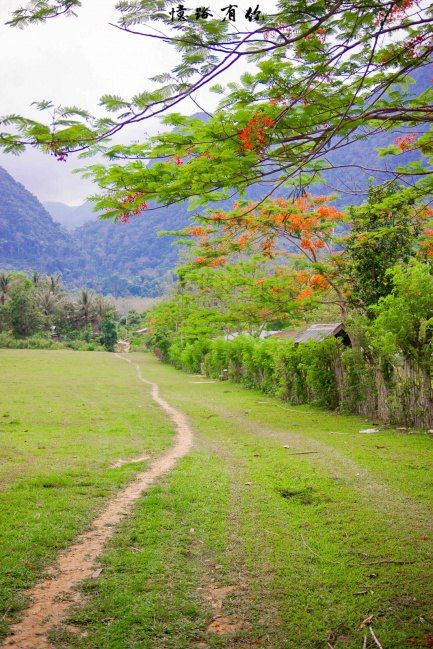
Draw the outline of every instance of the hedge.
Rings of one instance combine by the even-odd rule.
[[[48,337],[37,335],[26,338],[16,338],[10,334],[4,332],[0,334],[0,348],[21,349],[48,349],[52,350],[69,349],[76,351],[106,351],[102,346],[95,342],[88,342],[81,340],[72,340],[61,342],[55,341]]]
[[[319,342],[312,341],[297,345],[289,340],[273,339],[261,340],[250,337],[240,336],[233,340],[215,339],[200,339],[182,345],[178,339],[167,346],[165,355],[159,347],[158,355],[180,369],[193,373],[201,372],[212,378],[219,378],[225,370],[230,380],[280,398],[294,404],[312,404],[346,413],[361,414],[380,421],[408,426],[415,426],[429,429],[433,427],[433,404],[431,382],[428,376],[412,364],[400,357],[384,366],[383,360],[375,360],[360,349],[345,348],[341,341],[332,338]]]
[[[260,340],[249,337],[240,336],[231,341],[201,339],[183,346],[177,341],[170,346],[165,359],[180,369],[193,373],[202,372],[213,378],[218,378],[224,370],[228,370],[228,378],[245,386],[278,396],[293,403],[315,403],[321,406],[335,409],[338,405],[338,391],[335,378],[334,361],[339,352],[339,343],[334,339],[327,340],[322,343],[312,342],[297,346],[291,341],[285,341],[276,339]]]

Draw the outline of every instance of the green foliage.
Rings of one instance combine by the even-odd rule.
[[[74,9],[81,7],[81,0],[31,0],[26,7],[20,8],[13,11],[12,16],[8,24],[14,27],[18,27],[22,28],[34,23],[42,23],[49,19],[63,14],[70,15],[75,15]],[[46,105],[48,102],[41,102],[42,105]]]
[[[433,341],[433,276],[430,264],[413,259],[408,265],[400,264],[387,271],[393,288],[389,294],[370,307],[372,317],[367,317],[364,313],[353,311],[347,325],[354,343],[354,348],[346,348],[334,339],[296,345],[290,340],[271,338],[265,340],[249,335],[228,336],[224,338],[212,329],[206,329],[202,312],[186,301],[172,300],[161,305],[148,315],[149,332],[148,344],[173,365],[189,372],[203,372],[216,379],[226,373],[229,379],[296,404],[311,403],[345,412],[357,413],[393,422],[430,428],[433,424],[433,402],[431,388]]]
[[[117,341],[117,324],[114,317],[113,313],[106,313],[103,319],[101,329],[101,342],[107,351],[114,352]]]
[[[431,265],[414,260],[409,266],[399,265],[389,273],[393,286],[392,292],[381,300],[374,308],[375,319],[370,328],[371,336],[371,344],[376,353],[392,360],[398,353],[425,368],[430,370],[433,350],[433,277]]]
[[[69,348],[79,350],[98,350],[103,348],[99,343],[98,337],[106,314],[110,314],[115,329],[115,315],[111,302],[102,297],[86,290],[82,291],[79,297],[67,295],[58,275],[44,276],[34,271],[30,280],[24,273],[14,272],[0,272],[0,347],[46,349]],[[107,342],[112,339],[112,334],[105,332]]]
[[[10,319],[12,330],[16,337],[24,337],[33,335],[39,329],[42,319],[41,314],[35,302],[35,291],[34,287],[29,280],[23,282],[14,286],[10,292],[10,298],[7,304],[7,308]]]
[[[417,252],[424,222],[423,207],[417,204],[417,191],[413,189],[403,189],[394,183],[390,185],[370,186],[368,202],[358,207],[349,208],[351,232],[346,245],[346,254],[352,289],[350,297],[352,303],[365,309],[374,304],[381,298],[389,294],[392,288],[392,276],[388,271],[397,263],[405,262]]]
[[[19,349],[45,349],[49,350],[70,349],[76,351],[104,351],[104,348],[95,342],[87,342],[83,340],[66,340],[62,342],[56,341],[51,338],[40,335],[36,335],[24,338],[16,338],[10,334],[5,332],[0,332],[0,348]]]
[[[410,91],[408,74],[430,64],[433,15],[430,6],[417,7],[412,1],[398,3],[370,0],[343,3],[312,2],[306,11],[305,0],[279,1],[277,10],[262,16],[259,29],[254,21],[239,31],[235,24],[216,17],[197,21],[193,14],[172,26],[169,0],[123,0],[117,4],[119,28],[140,33],[151,42],[171,45],[181,55],[174,67],[152,78],[153,88],[143,88],[128,100],[113,93],[102,96],[103,117],[92,115],[77,107],[55,107],[49,100],[36,103],[46,116],[41,122],[15,114],[4,117],[0,144],[5,150],[20,153],[26,145],[38,147],[62,159],[72,151],[100,152],[100,142],[127,125],[160,115],[177,130],[161,133],[137,144],[115,144],[105,150],[107,165],[95,164],[89,170],[102,192],[97,200],[106,215],[116,218],[124,214],[124,199],[141,191],[146,200],[155,200],[164,206],[191,197],[203,204],[229,195],[234,190],[240,194],[262,179],[279,187],[299,185],[319,182],[324,169],[333,169],[333,153],[355,140],[368,142],[377,134],[392,129],[403,132],[431,121],[432,89],[427,87],[414,94]],[[15,10],[10,25],[21,26],[73,13],[81,4],[80,0],[34,0],[29,7]],[[207,85],[221,95],[221,102],[206,123],[194,116],[171,115],[169,111]],[[420,185],[427,194],[431,189],[430,162],[423,162],[419,169],[402,166],[405,175],[425,174]],[[264,137],[240,140],[258,116],[270,120]],[[256,65],[248,74],[242,65],[237,78],[223,87],[220,74],[244,60]],[[420,133],[419,152],[428,159],[431,155],[431,136]],[[336,165],[338,169],[362,165],[363,158]],[[402,155],[403,147],[395,145],[388,153]],[[185,160],[182,166],[173,162],[178,158]]]
[[[64,348],[64,344],[54,341],[50,338],[39,335],[36,335],[22,339],[23,338],[17,338],[10,334],[5,332],[0,332],[0,348],[19,349],[60,349]]]
[[[341,392],[341,400],[340,407],[343,412],[351,413],[355,412],[364,414],[362,407],[365,403],[365,414],[369,414],[369,406],[372,402],[375,406],[378,400],[377,389],[375,381],[374,372],[378,369],[377,366],[368,363],[364,355],[360,349],[352,349],[348,348],[343,351],[341,355],[341,377],[342,381]],[[374,413],[374,406],[370,411]]]
[[[339,344],[333,339],[320,343],[313,342],[296,346],[292,342],[274,339],[260,340],[244,336],[238,336],[233,340],[227,341],[219,338],[213,339],[199,339],[184,346],[176,339],[169,347],[166,356],[167,360],[179,368],[192,373],[203,371],[212,378],[219,378],[224,370],[228,370],[228,378],[247,387],[257,389],[265,393],[278,395],[284,399],[293,403],[303,403],[312,402],[325,407],[336,409],[339,401],[334,369],[335,360],[338,355]]]
[[[150,346],[156,347],[179,367],[189,366],[188,353],[195,357],[196,353],[191,346],[219,336],[245,332],[257,336],[266,328],[270,328],[276,324],[280,329],[282,323],[287,323],[298,317],[298,307],[293,298],[296,292],[291,281],[285,276],[278,275],[273,267],[260,256],[238,258],[232,263],[219,268],[198,267],[190,263],[179,270],[179,280],[172,298],[160,304],[148,313],[146,323],[148,327]],[[194,365],[197,371],[200,365],[196,359]]]

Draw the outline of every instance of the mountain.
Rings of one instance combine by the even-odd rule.
[[[95,221],[97,218],[97,214],[92,209],[92,205],[87,202],[79,206],[72,206],[59,202],[45,202],[44,206],[55,222],[61,224],[66,230],[71,231],[89,222]]]
[[[28,272],[35,270],[44,273],[60,273],[66,285],[72,288],[87,286],[105,294],[124,295],[153,296],[161,294],[173,276],[170,270],[175,266],[179,252],[172,237],[158,237],[159,230],[180,229],[186,225],[188,217],[185,207],[166,208],[134,217],[128,225],[98,220],[87,203],[78,208],[71,208],[61,203],[50,204],[51,211],[57,210],[57,218],[65,223],[77,222],[76,216],[86,218],[91,214],[92,221],[67,233],[52,217],[41,203],[6,171],[0,167],[0,268],[22,270]]]
[[[179,252],[172,237],[158,237],[159,230],[180,229],[189,221],[185,207],[166,208],[134,217],[128,225],[106,221],[96,220],[92,212],[92,221],[67,233],[51,216],[42,203],[0,166],[0,269],[21,270],[28,272],[35,270],[49,274],[60,273],[65,284],[71,288],[86,286],[105,294],[122,295],[153,296],[160,295],[173,278],[170,270],[175,266]],[[89,214],[89,203],[71,210],[61,203],[55,205],[58,218],[64,217],[69,220],[76,213],[85,216]]]
[[[82,271],[88,285],[103,293],[112,293],[116,295],[130,295],[153,296],[160,295],[171,280],[179,253],[179,247],[174,242],[174,236],[157,236],[160,231],[181,229],[187,225],[189,217],[185,205],[151,211],[147,211],[136,217],[132,217],[128,224],[114,223],[110,220],[98,220],[76,229],[71,235],[77,250],[86,261]]]
[[[66,283],[74,284],[75,270],[83,261],[79,252],[72,247],[70,237],[56,224],[38,199],[26,190],[24,186],[14,180],[10,174],[0,167],[0,267],[4,269],[17,269],[27,271],[37,270],[47,274],[61,273]]]

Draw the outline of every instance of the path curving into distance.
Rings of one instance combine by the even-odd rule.
[[[108,539],[114,534],[117,524],[130,513],[134,504],[144,491],[160,477],[172,469],[176,462],[190,450],[193,436],[192,431],[184,414],[173,407],[159,395],[158,385],[143,378],[139,366],[127,358],[116,354],[117,357],[135,366],[138,379],[151,387],[151,397],[167,414],[175,426],[176,431],[175,444],[165,454],[153,462],[147,470],[138,474],[131,483],[117,493],[115,497],[109,500],[104,509],[93,522],[89,530],[78,537],[72,546],[60,555],[50,575],[27,592],[32,603],[24,613],[22,619],[12,627],[10,633],[2,643],[1,647],[15,647],[19,649],[47,649],[53,647],[48,638],[49,631],[63,620],[71,603],[78,601],[80,596],[76,586],[82,581],[92,576],[97,567],[96,560],[101,554]]]

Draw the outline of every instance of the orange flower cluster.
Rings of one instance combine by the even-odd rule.
[[[311,233],[311,226],[314,224],[310,222],[310,217],[303,217],[299,215],[295,214],[290,214],[287,218],[293,231],[299,233]]]
[[[227,219],[227,214],[223,212],[219,211],[218,212],[214,212],[210,217],[211,220],[217,222],[222,222]]]
[[[222,257],[217,257],[213,259],[209,262],[209,265],[212,267],[218,267],[224,265],[227,260],[226,258],[221,256]]]
[[[237,243],[241,249],[245,249],[247,243],[249,239],[249,236],[246,234],[242,234]]]
[[[306,238],[302,238],[304,239],[301,239],[300,244],[301,248],[307,250],[314,250],[315,246],[311,239]]]
[[[422,251],[426,256],[430,258],[433,257],[433,241],[426,241],[421,244]]]
[[[402,151],[411,150],[414,148],[414,142],[415,142],[417,138],[417,134],[413,133],[405,136],[398,137],[394,140],[394,144],[402,150]]]
[[[342,218],[342,214],[339,210],[332,206],[326,206],[322,205],[317,208],[317,214],[321,217],[330,220],[338,219]]]
[[[274,214],[273,219],[275,225],[279,226],[283,225],[288,218],[289,218],[287,214],[283,213],[279,213],[275,215]]]
[[[387,15],[383,12],[380,12],[375,20],[375,24],[380,24],[385,20],[386,23],[389,24],[393,23],[399,20],[403,20],[406,16],[406,12],[414,4],[414,0],[400,0],[394,3]]]
[[[202,256],[200,256],[196,258],[193,263],[196,265],[202,265],[206,263],[206,258]]]
[[[322,274],[316,274],[311,277],[310,281],[310,285],[315,288],[318,289],[326,289],[329,287],[329,283],[326,279]]]
[[[267,140],[266,129],[272,127],[274,124],[274,120],[264,115],[259,115],[249,120],[246,127],[239,132],[238,137],[241,142],[241,145],[244,151],[256,151],[257,153],[261,153],[265,146]]]
[[[297,295],[295,299],[298,301],[301,301],[310,297],[311,297],[313,292],[311,288],[307,288]]]
[[[424,230],[424,234],[425,238],[421,242],[420,246],[421,250],[421,253],[430,258],[433,257],[433,229],[429,228]]]
[[[293,203],[294,208],[297,209],[301,211],[305,211],[310,207],[310,203],[309,200],[310,196],[309,195],[307,196],[303,196],[299,198],[294,200]]]
[[[304,283],[309,279],[309,274],[305,271],[299,271],[296,275],[297,282]]]
[[[264,255],[268,256],[272,256],[274,252],[274,241],[269,239],[268,239],[262,243],[261,246],[262,251]]]
[[[144,199],[146,195],[140,192],[137,192],[129,195],[120,202],[120,206],[122,210],[122,214],[118,218],[119,221],[125,224],[129,222],[132,215],[139,216],[143,211],[148,209],[148,204]],[[138,203],[133,209],[129,207],[131,203]]]
[[[205,234],[205,232],[206,232],[204,228],[200,226],[195,226],[197,227],[191,227],[186,229],[187,233],[195,237],[201,236]]]

